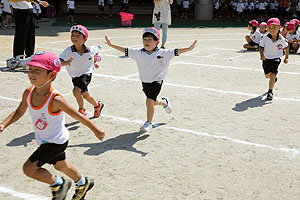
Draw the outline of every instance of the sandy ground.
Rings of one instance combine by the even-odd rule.
[[[154,122],[158,127],[147,133],[138,132],[146,117],[145,98],[141,88],[136,63],[104,44],[104,36],[108,35],[114,43],[124,46],[141,47],[141,29],[132,28],[116,29],[98,29],[90,30],[87,45],[104,45],[100,53],[102,57],[101,68],[95,71],[89,88],[92,96],[104,102],[105,106],[101,117],[92,121],[106,129],[106,139],[100,143],[88,128],[67,116],[66,125],[71,133],[67,155],[67,160],[76,166],[82,175],[95,179],[95,186],[85,197],[89,200],[204,200],[297,200],[300,195],[300,149],[299,130],[300,89],[298,85],[300,73],[299,55],[290,55],[289,64],[281,64],[277,82],[274,93],[276,98],[271,102],[265,102],[262,95],[268,90],[268,81],[264,77],[258,53],[241,51],[245,35],[249,33],[246,28],[170,29],[166,48],[187,47],[196,39],[200,42],[192,52],[173,58],[160,97],[169,96],[174,110],[169,116],[161,107],[156,107]],[[5,130],[0,136],[0,200],[25,199],[50,199],[51,195],[48,185],[32,180],[23,174],[22,165],[37,147],[29,114],[26,112],[25,116]],[[0,76],[1,87],[0,102],[0,122],[16,108],[25,88],[30,86],[26,72],[9,72],[5,70],[5,60],[12,56],[13,31],[0,31],[0,41],[1,45],[0,60],[1,69]],[[36,51],[45,50],[58,54],[70,44],[68,27],[43,27],[37,31],[36,44]],[[75,99],[71,93],[72,87],[71,79],[63,69],[53,84],[73,106],[77,107]],[[67,199],[71,199],[75,188],[73,183]],[[44,166],[52,172],[59,175],[50,165]],[[92,106],[86,103],[86,107],[89,112],[93,111]]]

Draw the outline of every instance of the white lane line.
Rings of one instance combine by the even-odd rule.
[[[175,127],[163,126],[158,127],[161,128],[178,131],[182,132],[189,133],[201,136],[210,137],[212,138],[225,140],[244,145],[257,147],[260,148],[264,148],[276,151],[278,151],[286,153],[291,153],[295,155],[299,155],[300,153],[300,151],[296,149],[289,148],[283,147],[276,147],[269,145],[262,144],[251,142],[233,138],[231,138],[223,134],[215,133],[216,134],[211,133],[195,131],[194,130],[184,129]],[[120,117],[117,117],[103,114],[100,116],[116,120],[121,121],[138,124],[142,124],[145,123],[141,120],[136,120],[138,119],[132,120]],[[91,115],[94,113],[88,113]]]
[[[210,67],[226,69],[244,70],[250,71],[254,71],[263,72],[263,70],[261,69],[245,68],[241,67],[229,66],[221,65],[205,64],[200,63],[184,62],[176,61],[174,62],[173,62],[169,65],[176,65],[180,64],[187,65],[193,65],[197,66]],[[282,74],[299,75],[300,75],[300,73],[298,72],[285,72],[281,71],[278,73]]]
[[[36,195],[20,192],[15,191],[11,189],[1,186],[0,187],[0,193],[7,193],[14,197],[21,198],[19,199],[32,200],[50,200],[50,198],[48,198]]]

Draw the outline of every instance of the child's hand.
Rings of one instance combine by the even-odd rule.
[[[0,124],[0,133],[2,133],[5,127],[3,124]]]
[[[197,40],[195,40],[191,46],[190,45],[189,50],[193,50],[197,45],[196,42],[197,44]]]
[[[40,5],[42,5],[44,7],[48,7],[50,5],[45,1],[40,1]]]
[[[74,59],[72,56],[68,61],[65,61],[69,64],[67,65],[71,65],[71,64]]]
[[[97,127],[97,129],[98,130],[94,131],[95,136],[100,140],[103,141],[105,134],[104,129]]]
[[[96,69],[98,69],[100,66],[96,63],[94,63]]]
[[[109,40],[107,36],[105,36],[105,38],[106,42],[105,42],[108,46],[112,46],[112,44],[110,40]]]
[[[285,64],[288,64],[288,58],[285,58],[284,61]]]

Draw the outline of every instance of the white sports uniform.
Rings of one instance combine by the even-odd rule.
[[[253,34],[251,31],[250,36],[251,40],[257,44],[260,44],[260,42],[262,35],[260,32],[256,30]]]
[[[51,108],[52,102],[54,97],[60,94],[52,87],[47,97],[43,103],[38,107],[34,107],[31,102],[33,92],[35,88],[33,85],[29,90],[27,95],[26,100],[29,110],[30,115],[32,119],[36,142],[38,146],[44,143],[48,143],[63,144],[68,140],[70,135],[68,130],[65,126],[65,115],[63,111],[59,111],[58,113],[52,113]]]
[[[260,47],[264,48],[264,56],[268,59],[272,59],[279,58],[283,56],[283,50],[288,47],[288,44],[285,38],[280,34],[278,34],[278,40],[276,41],[274,41],[270,38],[272,37],[270,34],[263,37],[260,43]]]
[[[65,61],[68,61],[72,56],[74,59],[71,64],[72,65],[66,66],[66,69],[69,74],[72,78],[79,77],[84,74],[90,74],[94,71],[95,67],[94,62],[94,57],[98,52],[98,47],[95,46],[87,47],[86,46],[87,52],[83,54],[78,53],[74,45],[67,47],[59,56],[59,58]]]
[[[153,52],[149,54],[145,49],[141,48],[126,48],[125,51],[125,55],[128,56],[134,60],[135,60],[138,66],[139,72],[139,76],[141,81],[147,83],[151,83],[154,81],[161,81],[165,79],[170,61],[174,56],[178,56],[178,49],[169,49],[171,50],[164,49],[160,49],[156,48]]]

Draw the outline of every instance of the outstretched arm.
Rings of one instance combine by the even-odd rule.
[[[106,43],[105,41],[105,43],[109,46],[123,53],[125,53],[125,48],[117,45],[112,44],[110,40],[109,40],[107,36],[105,36]]]
[[[197,40],[196,40],[192,43],[194,44],[192,44],[187,48],[179,48],[178,51],[178,55],[183,54],[181,53],[185,53],[194,49],[197,45]]]
[[[53,109],[56,111],[61,110],[63,111],[69,115],[76,120],[77,120],[92,130],[95,135],[98,139],[102,141],[105,135],[104,129],[96,126],[90,119],[85,116],[81,114],[67,102],[61,95],[56,95],[53,101],[52,108]]]
[[[4,129],[10,125],[15,122],[23,116],[27,109],[26,97],[28,92],[28,90],[25,90],[22,97],[22,100],[19,105],[17,109],[8,116],[0,125],[0,133],[3,132]]]
[[[62,66],[71,65],[71,64],[74,59],[72,56],[69,60],[65,61],[64,60],[60,58],[61,64]]]

